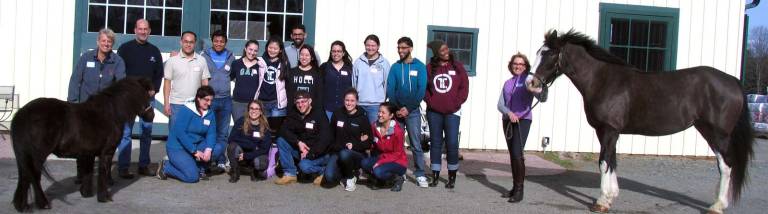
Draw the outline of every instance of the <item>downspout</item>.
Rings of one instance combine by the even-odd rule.
[[[747,57],[748,51],[747,52],[748,48],[749,26],[749,16],[745,13],[744,18],[743,36],[742,51],[742,57],[741,62],[742,66],[741,71],[741,75],[740,75],[742,82],[742,84],[745,79],[744,75],[745,73],[746,65],[745,61]],[[754,8],[758,6],[760,2],[760,0],[754,0],[750,3],[745,5],[745,11],[746,13],[746,10]]]

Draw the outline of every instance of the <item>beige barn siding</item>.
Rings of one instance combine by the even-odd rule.
[[[511,77],[505,68],[510,56],[519,51],[532,57],[541,45],[544,33],[551,28],[563,32],[572,28],[597,39],[599,31],[599,6],[601,2],[610,3],[679,8],[677,67],[682,68],[701,65],[712,66],[738,77],[740,73],[744,1],[702,0],[525,0],[515,1],[493,0],[395,0],[389,1],[367,0],[320,0],[317,4],[315,43],[323,61],[327,59],[331,41],[343,40],[354,59],[364,51],[363,40],[366,35],[374,33],[381,38],[381,53],[391,62],[397,61],[396,40],[402,36],[409,36],[415,41],[414,55],[426,62],[427,25],[479,28],[477,55],[477,76],[470,77],[470,97],[464,105],[461,123],[461,148],[480,149],[507,149],[501,128],[501,117],[495,106],[503,81]],[[5,51],[0,52],[0,85],[16,85],[22,104],[39,97],[65,98],[72,65],[75,0],[0,0],[0,29],[6,29],[0,39],[7,42]],[[594,131],[587,123],[581,96],[567,78],[561,78],[551,87],[549,102],[538,105],[533,113],[534,118],[526,150],[542,150],[540,142],[542,137],[551,137],[550,145],[546,150],[586,152],[598,152],[600,147]],[[693,128],[668,136],[652,137],[621,135],[617,149],[619,153],[672,155],[712,155],[706,143]]]

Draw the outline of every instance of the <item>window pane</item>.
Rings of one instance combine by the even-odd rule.
[[[129,7],[127,12],[126,31],[127,34],[134,34],[134,30],[136,23],[137,20],[143,17],[143,15],[144,9],[142,8]]]
[[[228,24],[227,23],[227,13],[225,12],[212,11],[211,13],[210,28],[210,32],[216,32],[214,31],[220,30],[226,32]]]
[[[286,29],[285,30],[285,34],[288,38],[285,39],[289,39],[292,32],[290,31],[293,26],[297,26],[302,24],[302,16],[288,15],[287,14],[285,21],[285,25]]]
[[[269,12],[283,12],[284,10],[284,0],[268,0],[267,7]]]
[[[649,50],[648,61],[648,70],[651,71],[663,71],[664,69],[664,50]]]
[[[105,21],[106,7],[104,6],[89,6],[88,17],[88,32],[97,32],[101,29],[105,27]]]
[[[471,63],[471,51],[465,50],[455,50],[454,53],[454,57],[459,61],[466,65],[470,65]]]
[[[302,13],[303,11],[303,0],[286,0],[286,12],[293,13]]]
[[[146,0],[146,5],[149,6],[163,6],[162,0]]]
[[[265,32],[265,27],[266,23],[265,20],[265,16],[264,14],[254,13],[249,13],[248,16],[248,28],[247,37],[248,39],[257,40],[264,40]]]
[[[283,15],[280,15],[270,14],[268,15],[267,16],[267,22],[268,32],[267,38],[269,38],[273,36],[277,36],[279,38],[283,39],[283,34],[284,30],[283,25]]]
[[[123,33],[124,31],[125,13],[125,7],[117,7],[111,6],[109,7],[108,8],[108,21],[107,26],[111,29],[116,33]]]
[[[246,10],[246,0],[230,0],[230,10]]]
[[[127,4],[132,5],[138,5],[143,6],[144,4],[144,0],[128,0],[127,3]]]
[[[667,26],[666,22],[652,21],[650,27],[650,31],[649,46],[652,47],[662,47],[662,48],[666,47],[666,36]]]
[[[250,0],[248,4],[248,10],[251,11],[265,11],[266,1],[267,0]]]
[[[214,9],[227,9],[227,0],[211,0],[211,8]]]
[[[631,23],[631,27],[630,34],[631,32],[630,41],[630,45],[635,46],[647,46],[648,37],[649,21],[647,20],[632,20]]]
[[[147,19],[150,24],[151,31],[150,35],[162,35],[162,17],[163,17],[162,13],[162,9],[153,9],[147,8],[146,10],[146,14],[145,19]]]
[[[230,39],[244,39],[245,37],[245,27],[246,18],[245,13],[230,13],[229,18],[229,22],[228,26],[229,32],[228,34]]]
[[[108,0],[109,4],[125,4],[125,1],[127,0],[109,0],[109,2]]]
[[[468,33],[463,36],[461,44],[463,45],[459,48],[468,49],[472,49],[473,42],[472,39],[473,35]]]
[[[446,44],[447,42],[449,48],[453,49],[458,48],[458,35],[455,33],[447,33],[448,37],[446,41]]]
[[[166,0],[165,5],[167,7],[176,7],[181,8],[183,3],[183,0]]]
[[[441,40],[445,42],[447,37],[447,36],[445,32],[436,31],[435,33],[434,31],[434,39],[437,40]]]
[[[614,47],[610,47],[609,51],[610,51],[611,54],[616,56],[623,60],[623,61],[627,61],[627,56],[628,56],[627,52],[627,48]]]
[[[164,35],[167,36],[180,36],[181,32],[181,28],[182,12],[181,10],[172,10],[166,9],[165,12],[165,30]]]
[[[646,71],[646,66],[647,54],[646,56],[647,49],[639,48],[631,48],[629,51],[629,61],[628,59],[629,64],[633,65],[640,69],[644,71]]]
[[[105,0],[91,0],[88,2],[95,3],[104,3],[107,1]]]
[[[610,44],[613,45],[626,45],[628,41],[629,37],[629,20],[625,19],[611,19],[611,27]]]

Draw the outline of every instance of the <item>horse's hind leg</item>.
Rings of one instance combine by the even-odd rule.
[[[600,161],[599,163],[601,178],[601,195],[590,209],[591,211],[603,213],[608,212],[613,201],[619,195],[619,188],[615,169],[616,165],[616,143],[619,136],[618,132],[611,130],[598,129],[597,132],[601,145]]]
[[[92,184],[93,175],[94,157],[87,155],[80,155],[77,159],[78,171],[78,175],[81,180],[80,192],[82,196],[86,198],[94,196],[93,189],[93,182]]]
[[[729,202],[731,198],[730,189],[731,191],[731,168],[725,161],[723,157],[721,146],[726,144],[720,142],[729,142],[728,138],[722,136],[728,136],[720,132],[715,128],[707,123],[699,122],[694,125],[699,132],[707,141],[710,147],[716,155],[717,163],[719,169],[720,177],[717,194],[715,201],[708,209],[708,213],[723,213],[723,210],[729,206]]]
[[[42,188],[41,183],[41,179],[43,167],[44,160],[36,162],[35,168],[36,168],[33,172],[34,183],[32,185],[34,191],[35,197],[35,202],[38,208],[43,209],[51,209],[50,203]]]
[[[19,212],[29,211],[30,207],[28,203],[28,194],[32,179],[32,170],[29,165],[29,163],[25,163],[25,159],[29,157],[23,155],[16,151],[17,157],[17,165],[19,177],[18,178],[17,188],[15,192],[13,200],[14,208]]]

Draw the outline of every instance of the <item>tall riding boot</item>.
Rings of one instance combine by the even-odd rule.
[[[513,182],[514,184],[515,175],[520,174],[520,172],[518,172],[518,168],[516,167],[515,166],[519,159],[511,159],[511,163],[510,164],[511,170],[513,177]],[[513,188],[503,193],[501,197],[504,198],[509,198],[513,195],[511,194],[516,191],[516,186],[513,185]]]
[[[513,173],[513,189],[508,202],[515,203],[519,202],[523,200],[524,190],[524,184],[523,186],[525,175],[525,166],[524,159],[520,158],[521,159],[516,159],[512,161],[512,165],[517,173]]]
[[[432,180],[429,184],[429,187],[436,187],[437,185],[438,184],[440,171],[436,171],[435,170],[431,171],[433,172]]]
[[[449,176],[448,182],[446,183],[445,188],[449,189],[453,189],[455,187],[455,183],[456,179],[457,170],[449,170],[448,174]]]
[[[239,180],[240,174],[240,167],[239,167],[236,166],[231,168],[231,173],[229,181],[231,183],[235,183]]]

